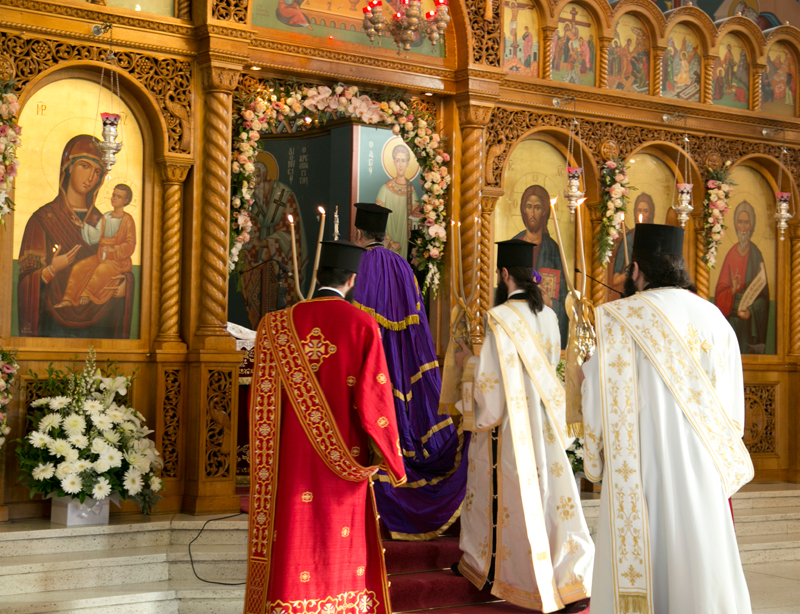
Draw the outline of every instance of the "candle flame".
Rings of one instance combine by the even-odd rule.
[[[584,197],[585,198],[578,199],[577,202],[577,206],[579,207],[588,199]]]
[[[321,213],[319,214],[325,215],[326,212],[322,206],[320,206],[319,205],[318,210]]]
[[[456,222],[455,220],[451,220],[451,225],[454,226],[455,226]]]
[[[288,215],[287,215],[289,223],[292,224],[294,223],[293,218],[294,217],[290,214]]]
[[[558,198],[557,196],[555,197],[550,199],[550,204],[551,208],[555,208],[556,203],[557,203]]]
[[[638,219],[639,223],[642,223],[643,214],[639,214]]]

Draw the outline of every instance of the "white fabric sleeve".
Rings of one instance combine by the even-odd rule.
[[[95,227],[88,224],[84,224],[81,230],[81,236],[84,242],[88,245],[95,245],[99,244],[102,232],[101,229],[103,221],[102,216]]]
[[[582,406],[584,425],[584,471],[588,479],[593,482],[598,482],[602,479],[604,466],[603,457],[603,428],[599,360],[599,352],[595,352],[593,356],[582,366],[585,377],[582,387]]]
[[[503,418],[505,405],[505,395],[499,357],[496,340],[493,332],[489,329],[486,334],[479,358],[479,362],[475,370],[474,398],[475,402],[475,426],[478,431],[490,429],[499,424]]]

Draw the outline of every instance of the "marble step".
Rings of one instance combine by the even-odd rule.
[[[800,484],[749,484],[733,496],[734,515],[740,510],[785,507],[800,507]]]
[[[247,571],[247,550],[245,545],[204,545],[195,543],[192,547],[192,556],[190,561],[188,546],[170,546],[167,557],[169,562],[169,579],[173,581],[194,581],[198,576],[204,580],[215,582],[236,583],[245,582]],[[192,559],[194,563],[194,571],[192,567]]]
[[[756,535],[737,537],[738,545],[742,562],[745,564],[800,560],[800,533],[789,533],[791,534],[767,535]]]
[[[7,557],[0,559],[0,596],[48,592],[53,591],[104,587],[167,581],[169,577],[168,545],[143,548],[113,549],[98,551],[70,552],[53,554]]]
[[[14,595],[5,597],[0,602],[0,614],[94,614],[98,612],[105,614],[242,614],[245,588],[216,586],[197,581],[189,582],[164,581],[130,585],[96,588],[90,591],[82,590],[56,590],[44,593]]]

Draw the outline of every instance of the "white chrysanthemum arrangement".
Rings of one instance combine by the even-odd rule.
[[[87,497],[99,502],[115,495],[122,499],[130,498],[148,515],[161,498],[162,481],[158,476],[163,464],[153,441],[147,438],[152,431],[145,426],[145,419],[138,411],[124,404],[132,378],[118,375],[114,366],[109,366],[104,373],[95,367],[95,352],[91,349],[82,372],[72,371],[67,375],[50,369],[51,378],[60,376],[62,381],[66,380],[64,394],[40,398],[32,403],[31,430],[25,439],[19,441],[18,452],[21,481],[30,488],[31,495],[70,496],[84,502]],[[59,387],[50,385],[50,391]]]

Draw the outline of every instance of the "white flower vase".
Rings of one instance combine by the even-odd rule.
[[[110,500],[107,498],[101,501],[97,501],[87,497],[82,505],[78,499],[66,496],[67,497],[52,497],[51,523],[69,526],[107,525],[109,522]]]

